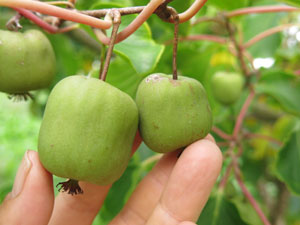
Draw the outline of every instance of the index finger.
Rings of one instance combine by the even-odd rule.
[[[159,202],[153,212],[147,224],[153,224],[157,225],[161,224],[176,225],[184,221],[196,221],[198,218],[203,208],[206,203],[213,186],[220,172],[222,163],[222,155],[217,145],[209,139],[203,139],[191,145],[184,150],[173,170]]]

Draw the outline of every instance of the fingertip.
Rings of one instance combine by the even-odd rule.
[[[183,153],[185,156],[189,151],[191,155],[190,157],[196,159],[200,157],[201,158],[205,157],[206,159],[205,161],[210,164],[211,164],[212,168],[214,168],[219,171],[220,171],[223,163],[223,156],[221,151],[217,144],[209,138],[210,139],[203,139],[196,142],[187,147],[187,148]]]
[[[33,164],[34,164],[35,168],[39,170],[39,172],[45,173],[46,176],[51,176],[51,173],[45,169],[41,162],[39,158],[38,152],[37,152],[33,150],[29,150],[27,151],[28,157]]]
[[[182,153],[173,170],[161,199],[161,204],[170,212],[182,221],[196,221],[200,214],[220,173],[222,165],[223,159],[222,153],[216,144],[210,140],[202,139],[188,146]],[[153,219],[155,216],[153,213]]]
[[[211,134],[208,134],[204,139],[211,141],[211,142],[216,143],[215,139],[214,138]]]

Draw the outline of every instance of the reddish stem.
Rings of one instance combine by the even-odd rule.
[[[243,121],[249,108],[251,103],[255,96],[255,92],[253,88],[250,88],[250,93],[247,98],[237,118],[237,120],[234,128],[233,137],[236,141],[239,132],[240,132]]]
[[[254,37],[242,46],[244,47],[242,48],[248,48],[250,47],[261,40],[276,33],[280,32],[284,30],[293,26],[299,26],[299,24],[286,24],[282,25],[279,26],[275,27],[274,27],[263,32]]]
[[[207,1],[208,0],[195,0],[195,2],[191,5],[189,9],[184,12],[179,14],[179,18],[180,22],[181,23],[185,22],[189,20],[204,6]]]
[[[43,20],[34,14],[30,11],[22,8],[14,8],[14,10],[18,12],[23,16],[35,23],[35,24],[39,26],[50,33],[56,33],[57,29],[58,28],[54,27],[47,23]]]
[[[252,138],[256,139],[254,138],[263,139],[269,141],[278,145],[278,146],[282,146],[283,144],[282,142],[272,137],[266,135],[260,134],[251,133],[248,133],[244,134],[244,137],[247,138]]]
[[[66,27],[64,28],[60,28],[60,29],[56,27],[52,26],[34,14],[30,11],[25,9],[19,8],[17,8],[13,10],[15,10],[18,12],[23,16],[27,18],[43,29],[50,33],[54,34],[57,33],[62,33],[67,32],[76,28],[77,26],[78,25]]]
[[[129,24],[126,28],[117,35],[116,42],[115,41],[116,44],[126,39],[127,38],[139,28],[154,12],[164,0],[151,0],[150,2],[142,11],[136,18],[136,19]],[[104,44],[109,45],[110,41],[110,39],[101,32],[97,32],[96,30],[95,34],[96,34],[98,39]]]
[[[224,189],[230,176],[232,168],[233,168],[233,163],[230,163],[228,167],[227,167],[224,175],[220,182],[219,187],[219,189]]]
[[[264,225],[271,225],[271,224],[268,220],[264,213],[259,206],[255,199],[248,190],[241,177],[241,172],[238,165],[236,158],[232,160],[234,160],[234,170],[236,179],[242,191],[245,196],[249,201],[252,206],[262,221]]]
[[[229,18],[242,15],[256,13],[263,13],[282,12],[287,12],[300,11],[300,9],[295,7],[287,6],[262,6],[258,7],[251,7],[234,10],[234,11],[226,13],[225,16]]]
[[[0,0],[0,5],[12,8],[21,8],[30,10],[38,12],[49,15],[55,16],[63,19],[68,20],[75,22],[89,25],[96,28],[105,29],[109,29],[113,23],[106,21],[86,15],[70,10],[51,5],[48,4],[43,2],[28,0]]]
[[[224,44],[228,43],[228,40],[225,38],[213,35],[207,35],[203,34],[205,35],[192,35],[185,37],[179,38],[180,41],[199,41],[201,40],[214,42],[222,44]]]
[[[232,136],[226,133],[217,127],[215,126],[213,126],[212,129],[212,131],[225,140],[232,140],[233,138]]]

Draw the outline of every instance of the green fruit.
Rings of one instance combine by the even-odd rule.
[[[112,183],[120,177],[126,168],[130,158],[132,146],[137,129],[138,123],[138,111],[135,103],[130,96],[116,88],[98,79],[82,76],[72,76],[64,79],[56,85],[49,96],[39,134],[38,148],[40,159],[45,168],[52,173],[60,177],[69,178],[75,180],[85,181],[100,185],[104,185]]]
[[[0,91],[12,94],[25,93],[29,91],[44,88],[50,85],[54,77],[56,65],[55,54],[49,41],[43,33],[37,30],[30,30],[24,33],[0,30]]]
[[[199,139],[204,138],[209,132],[212,126],[212,115],[210,107],[204,88],[197,80],[187,77],[179,76],[178,80],[173,80],[171,75],[159,74],[152,74],[143,80],[139,86],[136,97],[136,102],[139,110],[140,120],[139,128],[142,137],[147,146],[154,151],[162,153],[170,152],[188,145]]]
[[[218,72],[213,76],[211,81],[212,89],[213,94],[216,100],[223,104],[228,105],[229,105],[237,101],[241,94],[244,84],[244,77],[239,74],[235,73],[223,72]]]

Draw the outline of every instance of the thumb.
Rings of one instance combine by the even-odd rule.
[[[52,175],[44,169],[39,160],[37,152],[33,151],[26,151],[25,155],[19,168],[15,179],[12,192],[8,194],[0,208],[0,224],[21,225],[47,225],[52,213],[54,201],[54,197]]]

